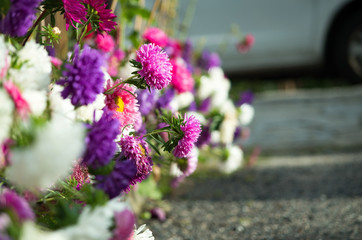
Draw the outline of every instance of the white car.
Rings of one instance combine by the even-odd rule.
[[[281,69],[312,66],[326,66],[330,69],[336,70],[339,74],[349,79],[361,81],[362,77],[362,1],[357,0],[219,0],[181,0],[180,5],[180,15],[184,14],[189,4],[195,3],[193,18],[187,33],[195,44],[204,38],[206,48],[212,51],[220,50],[223,67],[229,73],[238,73],[262,70]],[[243,35],[249,33],[254,36],[255,41],[251,50],[245,54],[239,53],[235,46],[241,39],[230,31],[233,25],[238,27]]]

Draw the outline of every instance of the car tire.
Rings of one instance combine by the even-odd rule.
[[[332,55],[333,66],[337,71],[340,76],[355,83],[362,83],[362,8],[352,14],[347,16],[343,19],[342,19],[333,36],[333,43],[331,47]]]

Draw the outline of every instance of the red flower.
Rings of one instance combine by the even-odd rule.
[[[109,32],[114,29],[117,24],[111,20],[117,17],[113,14],[111,9],[107,9],[106,6],[105,0],[84,0],[83,2],[84,4],[88,4],[96,11],[99,18],[99,30],[102,31]]]

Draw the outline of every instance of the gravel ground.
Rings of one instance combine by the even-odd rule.
[[[174,240],[189,239],[236,239],[276,239],[362,239],[362,152],[327,155],[322,155],[290,157],[272,157],[251,168],[239,171],[229,176],[199,174],[185,182],[181,187],[165,200],[170,207],[167,220],[163,222],[156,220],[149,220],[145,222],[153,232],[156,239],[170,239]]]

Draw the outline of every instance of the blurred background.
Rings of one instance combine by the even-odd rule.
[[[166,16],[159,16],[160,27],[180,39],[193,41],[194,46],[219,53],[225,73],[232,83],[230,93],[232,99],[237,100],[241,92],[248,90],[254,93],[255,116],[250,126],[250,137],[243,143],[245,167],[231,176],[219,176],[214,173],[197,173],[169,198],[169,203],[174,211],[162,226],[149,222],[155,234],[167,239],[361,239],[362,209],[362,64],[362,0],[305,0],[301,1],[281,0],[183,0],[163,2],[166,7],[178,6],[177,11],[168,11],[167,17],[174,21],[161,21]],[[152,6],[157,1],[146,1],[146,5]]]
[[[215,0],[190,0],[188,1],[179,1],[179,12],[175,14],[176,22],[181,22],[179,29],[175,34],[183,38],[189,38],[194,44],[218,53],[222,61],[223,69],[232,82],[231,97],[236,101],[241,91],[250,90],[256,94],[254,105],[256,111],[255,118],[250,127],[251,135],[244,147],[250,149],[257,145],[266,154],[272,153],[289,154],[297,151],[322,152],[339,150],[344,151],[362,149],[362,111],[361,104],[362,62],[362,2],[354,0],[307,0],[301,1],[279,0],[274,1],[260,0],[219,1]],[[250,48],[240,49],[240,45],[250,40]]]

